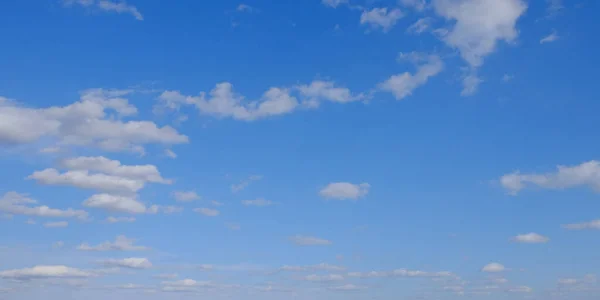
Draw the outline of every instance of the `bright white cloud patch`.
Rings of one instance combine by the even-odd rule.
[[[582,186],[588,186],[600,193],[600,162],[593,160],[574,166],[567,166],[559,165],[556,172],[552,172],[539,174],[523,174],[518,171],[513,173],[504,175],[500,179],[501,184],[511,195],[515,195],[525,188],[531,185],[547,189],[564,189]]]
[[[144,182],[131,179],[103,174],[91,174],[87,171],[69,171],[62,173],[55,169],[51,168],[35,172],[26,178],[35,180],[40,184],[48,185],[71,186],[84,189],[91,189],[104,192],[121,193],[131,194],[136,192],[144,187]]]
[[[492,273],[496,273],[505,271],[505,267],[501,264],[497,263],[490,263],[482,268],[482,271],[485,272]]]
[[[112,195],[108,194],[95,194],[84,201],[83,205],[87,207],[94,208],[103,209],[112,212],[117,212],[134,214],[138,214],[151,213],[144,203],[140,203],[137,199],[133,197]]]
[[[30,198],[26,195],[15,192],[8,192],[0,198],[0,212],[7,213],[13,215],[21,215],[39,217],[64,218],[69,218],[88,219],[88,212],[81,210],[75,210],[70,208],[65,210],[52,208],[45,206],[32,206],[33,204],[37,204],[37,201]]]
[[[304,104],[310,107],[318,107],[322,101],[328,101],[341,103],[345,103],[364,99],[364,95],[352,95],[352,92],[347,88],[336,86],[334,82],[330,81],[315,80],[308,85],[298,85],[296,88],[304,98],[303,103]]]
[[[111,217],[107,217],[105,221],[108,223],[114,224],[115,223],[132,223],[136,221],[136,218],[132,217],[117,217],[109,216]]]
[[[527,233],[529,234],[525,234],[517,235],[517,236],[513,238],[513,241],[520,243],[535,244],[545,243],[549,242],[549,238],[536,233]]]
[[[433,20],[433,19],[429,17],[425,17],[419,19],[409,27],[407,28],[407,32],[416,34],[420,34],[430,30],[432,26]]]
[[[0,271],[0,278],[5,278],[21,280],[37,279],[52,278],[78,278],[91,277],[92,273],[78,269],[60,265],[55,266],[47,265],[40,265],[32,268],[18,269],[8,270],[4,271]]]
[[[97,157],[79,157],[66,159],[61,162],[61,166],[67,169],[81,171],[89,171],[98,172],[119,177],[147,182],[167,184],[171,184],[171,180],[164,179],[161,175],[156,166],[152,165],[123,165],[120,161],[112,160],[102,156]]]
[[[315,237],[307,236],[297,235],[289,238],[290,241],[295,244],[301,246],[322,246],[331,245],[332,243],[331,241],[324,239]]]
[[[335,182],[329,184],[320,190],[319,194],[320,196],[328,199],[345,200],[356,200],[368,194],[370,187],[369,183],[354,184],[346,182]]]
[[[444,65],[441,59],[436,55],[431,55],[414,52],[409,54],[401,53],[399,59],[408,60],[414,64],[415,64],[417,69],[415,73],[406,72],[392,76],[385,81],[379,84],[379,89],[384,91],[391,92],[398,101],[412,94],[414,90],[423,85],[432,77],[440,73],[443,69]]]
[[[130,239],[123,235],[119,235],[121,236],[117,236],[114,242],[107,241],[95,246],[91,246],[85,243],[82,244],[77,247],[77,250],[84,251],[142,251],[149,250],[149,248],[144,246],[138,246],[134,245],[135,241],[134,239]]]
[[[401,18],[405,15],[398,9],[378,8],[374,8],[372,9],[363,11],[360,19],[360,23],[368,25],[374,29],[380,29],[385,32],[389,31],[397,22]]]
[[[100,262],[109,267],[119,267],[135,269],[147,269],[152,267],[152,263],[148,259],[144,258],[127,258],[123,259],[109,259]]]
[[[24,107],[13,101],[3,98],[0,104],[0,145],[16,145],[33,143],[42,139],[53,141],[64,146],[85,146],[99,148],[110,151],[130,151],[143,153],[145,144],[179,144],[188,142],[187,136],[179,134],[176,130],[169,126],[159,127],[154,123],[149,121],[123,121],[122,118],[137,114],[137,109],[128,103],[128,100],[122,97],[133,92],[129,90],[113,90],[91,89],[82,92],[79,101],[66,106],[56,106],[45,108],[32,108]]]

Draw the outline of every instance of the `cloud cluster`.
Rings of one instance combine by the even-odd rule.
[[[134,245],[136,239],[130,239],[123,235],[118,235],[114,242],[107,241],[95,246],[91,246],[85,243],[82,244],[77,247],[77,250],[84,251],[142,251],[149,250],[149,248],[144,246],[138,246]]]
[[[14,192],[6,192],[0,199],[0,212],[1,212],[13,215],[22,215],[34,217],[63,218],[77,218],[83,220],[88,219],[88,212],[81,210],[75,210],[70,208],[63,210],[61,209],[51,208],[47,206],[32,206],[33,204],[37,204],[37,201],[30,198],[27,195]]]
[[[71,6],[76,4],[83,7],[92,8],[96,9],[100,11],[109,12],[120,14],[129,14],[136,18],[137,20],[141,21],[145,20],[143,16],[140,12],[135,6],[127,4],[125,1],[120,1],[116,2],[107,0],[63,0],[63,3],[67,6]]]

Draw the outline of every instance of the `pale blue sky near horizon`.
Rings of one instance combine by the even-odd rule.
[[[72,0],[27,1],[7,0],[0,11],[0,162],[0,299],[31,299],[37,297],[77,299],[184,299],[198,297],[241,299],[471,299],[593,299],[600,291],[598,249],[600,173],[595,76],[599,62],[595,1],[394,0],[168,1]],[[415,33],[415,21],[427,25]]]

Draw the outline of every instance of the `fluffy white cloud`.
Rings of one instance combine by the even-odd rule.
[[[205,216],[214,217],[219,215],[220,213],[219,211],[215,209],[205,208],[197,208],[193,211],[199,213]]]
[[[129,179],[138,180],[147,182],[169,184],[173,181],[164,179],[161,175],[156,166],[152,165],[122,165],[120,161],[112,160],[102,156],[97,157],[81,157],[65,159],[61,162],[61,166],[67,169],[81,171],[94,171]]]
[[[433,22],[433,19],[429,17],[425,17],[417,20],[417,21],[407,28],[407,32],[416,34],[420,34],[429,30],[430,30]]]
[[[325,187],[319,191],[320,196],[326,198],[330,199],[347,200],[345,199],[355,200],[368,194],[370,187],[369,183],[354,184],[346,182],[335,182],[329,184]]]
[[[8,270],[4,271],[0,271],[0,278],[5,278],[21,280],[35,279],[54,278],[76,278],[91,277],[93,274],[89,272],[78,269],[60,265],[55,266],[47,265],[40,265],[32,268],[18,269]]]
[[[398,20],[404,16],[401,10],[397,9],[379,8],[374,8],[370,10],[366,10],[361,14],[360,23],[363,24],[368,24],[371,28],[376,29],[380,28],[385,32],[389,31],[397,22]]]
[[[21,215],[41,217],[68,218],[88,219],[88,212],[81,210],[75,210],[70,208],[65,210],[51,208],[47,206],[30,206],[31,204],[35,204],[38,202],[30,198],[23,194],[20,194],[16,192],[7,192],[0,199],[0,212],[7,213],[13,215]]]
[[[556,172],[540,174],[522,174],[518,171],[513,173],[504,175],[500,178],[500,182],[503,187],[508,190],[510,194],[515,195],[529,185],[534,185],[542,188],[551,189],[563,189],[581,186],[588,186],[596,191],[600,192],[600,162],[593,160],[574,166],[565,166],[559,165]]]
[[[250,200],[245,200],[241,201],[242,204],[246,206],[255,206],[262,207],[275,205],[275,203],[269,200],[264,200],[266,199],[258,198],[260,199]]]
[[[494,273],[502,272],[506,270],[504,266],[502,264],[496,263],[490,263],[482,268],[482,270],[483,272]]]
[[[152,264],[148,259],[144,258],[127,258],[123,259],[110,259],[102,261],[101,263],[109,267],[121,267],[135,269],[147,269],[152,267]]]
[[[301,246],[322,246],[331,245],[332,243],[331,241],[324,239],[315,237],[307,236],[297,235],[289,238],[290,241],[295,244]]]
[[[598,220],[594,220],[589,222],[579,223],[564,225],[563,227],[570,230],[580,230],[593,229],[600,230],[600,219]]]
[[[83,205],[87,207],[103,209],[112,212],[120,212],[125,213],[136,214],[153,213],[148,211],[149,210],[146,205],[140,202],[134,197],[122,196],[107,194],[95,194],[90,197],[83,202]]]
[[[423,85],[432,77],[440,73],[443,69],[444,65],[439,56],[435,55],[430,55],[414,52],[406,54],[401,53],[399,58],[408,60],[415,64],[417,69],[415,73],[405,72],[401,74],[394,75],[379,85],[380,90],[391,92],[398,101],[412,94],[415,89]]]
[[[559,37],[556,31],[554,31],[548,35],[544,37],[540,40],[540,44],[543,44],[553,42],[558,40],[559,38]]]
[[[427,6],[426,0],[400,0],[399,2],[404,6],[412,8],[418,11],[423,11]]]
[[[527,4],[522,0],[507,0],[503,1],[491,0],[433,0],[432,4],[436,13],[446,19],[454,22],[449,31],[442,37],[443,41],[451,47],[458,49],[462,57],[471,67],[471,73],[463,79],[464,88],[462,94],[467,95],[473,94],[481,81],[476,75],[475,70],[483,64],[484,58],[494,51],[499,41],[512,42],[518,37],[517,22],[527,9]]]
[[[235,193],[240,191],[246,188],[250,185],[251,182],[257,181],[262,179],[262,176],[260,175],[252,175],[246,179],[242,180],[240,183],[231,185],[231,191]]]
[[[125,1],[120,1],[116,2],[107,0],[63,0],[63,3],[68,6],[75,4],[85,7],[92,8],[107,12],[111,12],[119,14],[129,14],[136,18],[137,20],[141,21],[144,19],[142,14],[140,12],[135,6],[127,4]]]
[[[77,250],[84,251],[142,251],[149,250],[149,248],[144,246],[138,246],[134,245],[135,241],[134,239],[130,239],[123,235],[118,235],[114,242],[107,241],[95,246],[91,246],[85,243],[82,244],[77,247]]]
[[[26,178],[35,180],[40,184],[51,185],[71,186],[86,189],[91,189],[103,192],[133,194],[144,187],[144,182],[142,181],[104,174],[91,174],[87,171],[68,171],[61,174],[57,169],[49,168],[44,170],[35,172]]]
[[[322,4],[327,6],[335,8],[342,4],[344,4],[348,3],[348,0],[322,0]]]
[[[364,95],[352,95],[351,91],[347,88],[337,87],[334,82],[330,81],[315,80],[308,85],[302,85],[296,86],[296,88],[304,98],[303,103],[311,107],[317,107],[323,100],[328,101],[341,103],[345,103],[364,99]]]
[[[43,224],[44,227],[49,228],[61,228],[68,227],[69,223],[65,221],[59,221],[57,222],[48,222]]]
[[[176,201],[181,202],[189,202],[193,201],[201,199],[200,198],[200,196],[194,191],[176,191],[172,193],[172,195]]]
[[[549,238],[536,233],[529,233],[527,234],[517,235],[517,236],[513,238],[513,241],[521,243],[534,244],[545,243],[549,242]]]
[[[121,97],[133,91],[92,89],[83,91],[79,101],[69,105],[61,107],[56,106],[40,109],[23,107],[13,101],[0,97],[0,144],[13,145],[33,143],[41,139],[53,141],[61,145],[88,146],[97,147],[111,151],[127,151],[144,152],[143,145],[155,143],[169,145],[189,142],[187,136],[179,134],[176,130],[168,126],[159,128],[155,123],[147,121],[122,121],[121,118],[131,116],[138,110]]]

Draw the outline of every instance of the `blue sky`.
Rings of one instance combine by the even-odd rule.
[[[13,299],[92,299],[282,299],[563,299],[592,300],[600,291],[598,249],[600,169],[594,75],[599,64],[594,1],[456,0],[157,1],[75,0],[27,1],[8,0],[0,11],[0,53],[0,298]]]

